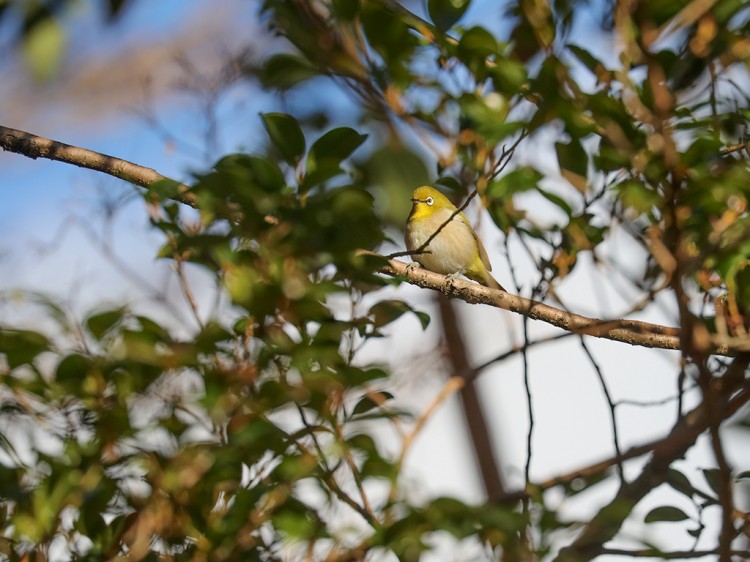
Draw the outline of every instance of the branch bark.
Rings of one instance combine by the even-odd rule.
[[[487,497],[492,498],[504,495],[506,491],[499,466],[497,462],[490,431],[477,390],[475,381],[464,376],[471,371],[467,350],[457,316],[451,300],[439,295],[438,302],[442,323],[443,331],[448,348],[448,357],[451,364],[452,372],[464,378],[465,382],[459,394],[463,411]]]
[[[42,158],[66,163],[104,173],[136,185],[147,188],[158,181],[168,179],[154,170],[122,159],[64,143],[0,125],[0,146],[3,150],[19,154],[33,159]],[[181,183],[175,200],[196,208],[195,198],[188,192],[189,187]]]

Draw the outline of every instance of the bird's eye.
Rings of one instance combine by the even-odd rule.
[[[433,197],[427,197],[425,201],[427,205],[433,205],[434,201]]]

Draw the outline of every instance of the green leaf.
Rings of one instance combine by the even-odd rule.
[[[675,469],[670,468],[667,476],[666,483],[675,490],[684,495],[692,497],[694,489],[688,478],[681,472]]]
[[[86,321],[86,326],[88,330],[97,340],[101,340],[106,334],[119,324],[125,315],[126,311],[126,307],[120,307],[115,309],[107,310],[91,316]]]
[[[304,182],[305,187],[309,188],[342,173],[340,166],[341,162],[348,157],[366,140],[367,136],[347,127],[340,127],[328,131],[313,143],[308,154],[306,165],[306,174]]]
[[[599,77],[602,72],[606,70],[601,61],[596,58],[588,51],[578,46],[568,44],[567,48],[572,51],[575,55],[595,76]]]
[[[300,83],[315,77],[321,73],[305,59],[299,56],[291,54],[284,53],[272,56],[266,61],[261,70],[261,80],[266,86],[281,89],[288,89]]]
[[[51,348],[51,342],[43,335],[37,332],[22,330],[8,330],[0,329],[0,354],[4,354],[9,367],[12,369],[24,364],[30,364],[37,356]]]
[[[615,186],[615,191],[619,193],[620,199],[623,205],[634,210],[639,213],[647,213],[658,207],[661,201],[659,194],[641,182],[634,180],[629,180]]]
[[[750,471],[744,471],[735,476],[735,480],[739,480],[750,479]]]
[[[481,27],[473,27],[464,33],[459,42],[456,51],[458,57],[475,76],[477,80],[482,80],[487,77],[489,70],[487,62],[488,57],[499,54],[500,46],[495,37],[488,31]]]
[[[423,329],[426,329],[430,321],[430,317],[426,313],[415,311],[411,306],[404,302],[399,300],[388,300],[379,302],[370,308],[368,316],[374,316],[374,327],[379,328],[392,322],[399,318],[404,314],[410,312],[414,313],[420,321]]]
[[[148,189],[144,195],[148,200],[153,200],[154,195],[158,201],[166,201],[175,197],[180,191],[182,184],[178,181],[167,178],[165,178],[148,185]]]
[[[333,9],[337,17],[343,20],[350,21],[356,17],[360,10],[360,0],[332,0]]]
[[[511,196],[517,193],[522,193],[537,188],[539,183],[543,179],[543,175],[535,169],[529,166],[523,166],[513,170],[497,180],[489,184],[487,188],[487,195],[494,199],[502,200]]]
[[[712,491],[718,495],[716,496],[720,496],[721,482],[721,471],[717,468],[712,468],[710,469],[704,469],[702,470],[704,477]]]
[[[295,167],[304,154],[306,147],[304,135],[296,119],[290,115],[283,113],[267,113],[261,115],[263,123],[274,146],[278,149],[285,161]]]
[[[54,18],[48,17],[37,22],[24,37],[23,46],[23,54],[29,68],[36,79],[42,81],[50,81],[58,71],[62,57],[65,51],[67,40],[64,31]]]
[[[518,94],[519,89],[525,84],[528,78],[526,66],[519,61],[511,58],[498,57],[495,63],[495,66],[488,69],[494,86],[497,91],[509,97]]]
[[[446,31],[455,25],[465,13],[470,4],[470,0],[428,0],[427,8],[430,18],[437,28],[442,31]]]
[[[73,381],[77,382],[77,388],[80,392],[80,384],[89,370],[90,364],[89,360],[85,357],[81,355],[73,353],[63,358],[58,365],[56,371],[56,381],[63,384]]]
[[[568,143],[555,143],[559,166],[563,177],[580,192],[585,192],[587,184],[588,156],[581,144],[578,140],[573,139]]]
[[[377,392],[370,392],[363,397],[355,406],[352,411],[352,415],[362,414],[381,407],[383,403],[394,398],[394,397],[391,393],[383,391]]]
[[[689,519],[689,516],[682,510],[674,506],[661,506],[653,509],[645,516],[645,523],[664,522],[677,522]]]

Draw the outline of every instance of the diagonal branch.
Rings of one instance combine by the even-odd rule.
[[[487,287],[474,282],[459,279],[451,281],[444,276],[421,268],[409,268],[407,263],[391,259],[380,269],[381,273],[395,277],[402,277],[410,284],[439,291],[451,297],[460,299],[472,304],[485,304],[527,316],[532,319],[544,322],[573,333],[606,339],[643,347],[674,350],[681,350],[680,329],[636,320],[624,319],[605,320],[592,318],[565,311],[543,303]],[[750,338],[734,338],[730,339],[712,336],[713,354],[731,356],[739,352],[750,351]],[[362,252],[376,255],[371,252]]]
[[[554,562],[582,562],[594,559],[601,554],[605,544],[614,537],[635,506],[652,490],[666,481],[670,465],[677,459],[683,457],[699,436],[705,432],[715,420],[705,401],[679,420],[668,435],[654,450],[653,456],[636,479],[621,486],[613,500],[599,511],[585,526],[582,532],[571,544],[560,551]],[[729,367],[725,376],[727,383],[721,391],[721,410],[717,413],[723,421],[733,415],[741,407],[750,401],[750,383],[743,381],[744,385],[737,384],[736,376],[747,368],[750,356],[744,354],[737,357]],[[737,388],[741,389],[734,396],[730,397]]]
[[[593,336],[645,347],[680,350],[679,329],[628,319],[598,320],[567,312],[545,304],[485,287],[476,283],[458,280],[447,285],[445,276],[424,270],[414,269],[407,271],[407,264],[391,259],[388,265],[380,269],[382,273],[392,276],[404,276],[408,282],[421,287],[437,290],[470,303],[482,303],[525,315],[532,319],[539,320],[573,333]],[[101,172],[147,188],[157,181],[168,179],[154,170],[122,159],[49,139],[0,125],[0,148],[35,159],[40,157],[67,163]],[[713,336],[714,354],[729,355],[741,351],[750,351],[750,340],[746,338]],[[194,207],[197,203],[186,185],[180,184],[176,200]]]
[[[33,159],[42,158],[66,163],[104,173],[142,187],[147,187],[158,181],[168,179],[154,170],[119,158],[71,145],[0,125],[0,149],[26,156]],[[194,207],[196,202],[193,196],[188,192],[189,187],[183,184],[178,189],[176,200]]]

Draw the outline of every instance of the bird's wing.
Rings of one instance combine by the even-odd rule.
[[[486,251],[481,241],[475,231],[472,230],[472,233],[477,243],[480,258],[484,265],[487,271],[492,271],[492,266],[489,259]]]
[[[492,267],[487,253],[484,247],[482,242],[468,220],[464,213],[460,213],[459,217],[461,221],[470,231],[476,241],[479,254],[481,260],[485,267],[487,271],[491,271]]]

